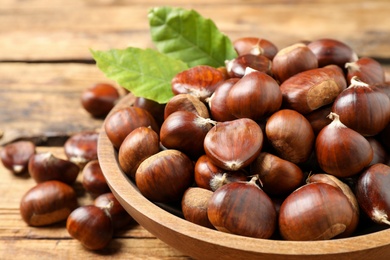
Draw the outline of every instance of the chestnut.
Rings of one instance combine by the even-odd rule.
[[[367,139],[357,132],[349,128],[342,123],[338,115],[332,112],[329,116],[333,121],[322,129],[316,138],[315,149],[317,160],[321,168],[327,173],[339,177],[350,177],[357,174],[366,167],[367,167],[372,160],[373,156],[373,150]]]
[[[295,110],[303,114],[309,113],[321,107],[331,104],[337,97],[347,86],[346,80],[342,69],[335,65],[331,65],[321,68],[313,69],[301,72],[289,78],[279,86],[283,96],[283,107]]]
[[[133,130],[124,140],[121,145],[119,149],[118,156],[118,161],[121,168],[124,173],[134,179],[136,170],[143,160],[160,151],[160,147],[159,136],[154,130],[149,127],[142,126]]]
[[[197,187],[189,187],[184,193],[182,198],[181,205],[183,215],[185,219],[191,222],[205,227],[214,229],[214,226],[210,222],[208,218],[207,211],[208,203],[210,199],[213,194],[213,192],[209,190]]]
[[[226,106],[232,115],[238,118],[249,118],[258,121],[280,109],[282,102],[282,95],[278,83],[270,76],[262,72],[247,68],[244,76],[236,83],[232,86],[227,95],[226,100]]]
[[[237,118],[231,114],[231,113],[228,109],[226,103],[226,99],[229,92],[229,91],[232,87],[239,79],[240,78],[231,78],[226,80],[220,84],[218,86],[214,92],[208,100],[207,99],[212,119],[220,122],[233,120]]]
[[[231,182],[240,181],[246,181],[247,177],[243,170],[233,171],[227,171],[213,164],[213,163],[208,156],[204,154],[200,157],[198,159],[195,164],[194,171],[194,179],[197,186],[201,188],[210,190],[214,191],[223,185]]]
[[[384,83],[385,79],[385,72],[381,64],[377,61],[369,57],[362,57],[357,60],[352,62],[350,62],[345,64],[345,68],[347,69],[347,78],[350,84],[352,78],[356,76],[362,81],[368,84]]]
[[[140,164],[135,175],[135,182],[142,195],[143,195],[148,199],[155,202],[161,202],[166,203],[171,202],[180,201],[184,192],[192,185],[194,177],[194,165],[190,158],[186,155],[178,150],[168,149],[160,152],[149,157]]]
[[[263,72],[269,75],[273,75],[271,70],[272,66],[272,61],[266,57],[262,55],[243,54],[231,60],[226,61],[226,69],[229,77],[232,78],[242,78],[245,74],[245,70],[249,67],[258,71]]]
[[[85,166],[82,171],[82,185],[85,190],[94,196],[100,195],[110,191],[110,189],[108,185],[104,176],[98,160],[93,160],[88,162]]]
[[[5,145],[0,151],[0,157],[1,161],[5,168],[6,168],[16,175],[20,175],[27,172],[28,166],[28,162],[31,156],[36,153],[36,147],[34,143],[30,141],[18,141]]]
[[[86,248],[92,250],[100,250],[106,247],[112,240],[114,231],[112,221],[110,216],[106,208],[101,208],[94,205],[87,205],[79,207],[73,211],[71,213],[67,219],[66,226],[67,230],[71,237],[76,239]]]
[[[196,97],[190,94],[179,94],[174,96],[173,96],[168,102],[165,107],[164,114],[164,119],[165,119],[171,114],[178,111],[187,111],[192,112],[201,117],[205,118],[209,118],[209,112],[207,106],[201,101]]]
[[[97,131],[81,131],[83,132],[76,133],[70,136],[67,140],[64,145],[64,151],[68,159],[72,162],[78,165],[82,168],[87,162],[92,160],[97,159],[97,145],[99,134]]]
[[[242,37],[233,41],[233,45],[239,56],[240,55],[248,54],[257,55],[263,55],[269,59],[272,60],[278,51],[278,49],[275,44],[271,42],[268,40],[256,37]]]
[[[309,113],[304,115],[311,125],[313,129],[314,134],[317,136],[320,131],[327,125],[331,123],[332,120],[328,118],[328,116],[332,110],[332,104],[330,104],[317,109]]]
[[[247,118],[241,118],[235,120],[217,123],[206,135],[204,142],[205,153],[217,167],[230,171],[236,171],[244,168],[250,164],[259,154],[263,145],[263,133],[259,125],[251,119]]]
[[[390,158],[389,154],[386,150],[383,144],[375,138],[373,137],[368,137],[367,139],[371,146],[373,150],[373,158],[369,165],[367,166],[370,166],[379,163],[387,164],[389,162]]]
[[[275,155],[266,152],[262,152],[250,165],[250,175],[258,175],[260,182],[261,180],[262,188],[268,195],[287,195],[296,189],[303,184],[304,175],[302,171],[298,166],[291,162],[282,159]]]
[[[291,162],[297,164],[306,162],[309,158],[313,150],[315,140],[315,136],[312,128],[308,120],[301,114],[295,110],[287,109],[282,109],[275,113],[267,120],[265,128],[266,135],[269,142],[276,151],[276,154],[283,159]]]
[[[337,237],[343,237],[346,230],[350,230],[349,226],[354,223],[355,212],[348,199],[340,189],[325,183],[309,183],[299,188],[290,194],[283,202],[280,208],[279,215],[279,230],[282,237],[287,240],[301,241],[318,240],[325,240]]]
[[[310,42],[307,45],[316,56],[318,60],[319,67],[323,67],[331,64],[336,65],[344,69],[346,63],[355,61],[359,58],[351,47],[345,43],[335,39],[325,38],[321,38],[323,39],[318,39]]]
[[[144,109],[150,113],[154,118],[158,125],[161,126],[162,123],[164,119],[164,116],[165,104],[161,104],[153,100],[141,97],[136,97],[134,102],[134,106],[137,107]]]
[[[179,150],[183,152],[192,159],[196,159],[204,153],[203,142],[206,135],[215,123],[211,120],[207,118],[203,118],[189,111],[177,111],[168,116],[163,123],[160,130],[160,140],[162,145],[166,148]]]
[[[109,192],[107,193],[102,194],[95,198],[93,205],[94,205],[101,208],[106,208],[107,211],[111,218],[114,230],[115,231],[119,231],[128,226],[131,222],[135,221],[133,219],[128,213],[122,206],[116,198],[113,193]],[[106,206],[109,205],[109,207]]]
[[[136,107],[125,107],[115,111],[108,116],[105,121],[104,125],[104,129],[106,133],[108,138],[115,148],[118,149],[127,135],[135,129],[142,126],[151,127],[157,134],[159,131],[159,127],[156,121],[152,115],[146,110],[142,108]]]
[[[95,117],[105,117],[115,105],[117,101],[121,97],[116,87],[111,84],[105,83],[99,83],[90,87],[83,91],[81,95],[81,103],[85,110]]]
[[[72,187],[62,182],[55,180],[52,180],[40,183],[33,187],[25,193],[20,202],[20,212],[23,219],[29,226],[47,226],[67,219],[69,215],[78,205],[76,193]]]
[[[390,225],[390,198],[389,194],[390,176],[390,166],[380,163],[378,163],[371,166],[365,170],[363,172],[359,177],[356,186],[355,194],[358,202],[363,211],[370,217],[370,219],[376,223]]]
[[[221,71],[216,68],[210,66],[204,65],[199,65],[183,71],[179,73],[171,80],[172,90],[175,95],[180,94],[191,94],[203,101],[207,98],[211,96],[215,89],[218,84],[225,79],[224,75]]]
[[[68,184],[73,184],[75,181],[80,171],[79,166],[71,161],[62,159],[55,156],[50,152],[46,152],[44,153],[38,153],[31,156],[28,165],[29,172],[31,177],[38,183],[50,180],[56,180],[61,181]]]
[[[305,44],[301,43],[296,43],[280,50],[272,60],[272,73],[275,78],[281,83],[292,76],[301,72],[312,69],[318,68],[318,62],[317,58],[311,50]]]
[[[208,217],[212,225],[219,231],[245,236],[259,238],[269,238],[274,234],[277,220],[275,207],[269,196],[263,191],[259,187],[256,183],[257,178],[253,177],[250,182],[235,182],[229,183],[217,189],[209,200],[207,211]]]

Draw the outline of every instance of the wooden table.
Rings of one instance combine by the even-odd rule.
[[[1,0],[0,10],[0,146],[22,138],[36,141],[39,151],[51,151],[61,157],[65,157],[62,146],[70,134],[101,127],[102,120],[93,119],[81,107],[79,99],[81,93],[86,87],[99,82],[111,82],[94,65],[89,48],[101,50],[131,46],[140,47],[153,47],[148,31],[147,10],[153,6],[170,5],[196,9],[204,16],[213,19],[220,29],[233,39],[243,36],[259,36],[272,41],[280,48],[301,40],[311,40],[323,37],[335,38],[345,42],[355,49],[360,56],[370,56],[380,61],[390,74],[390,2],[386,0],[320,0],[276,1],[204,0],[190,1],[168,0],[164,1],[152,0],[68,0],[33,0],[29,1]],[[42,228],[29,227],[21,220],[18,207],[22,195],[35,184],[31,178],[14,176],[0,165],[0,259],[85,259],[89,258],[144,259],[187,259],[188,257],[168,246],[135,223],[128,229],[115,234],[115,238],[106,250],[99,252],[92,252],[85,249],[75,240],[70,238],[63,224]],[[80,204],[92,203],[90,195],[83,193],[80,197]],[[79,178],[75,188],[82,189]]]

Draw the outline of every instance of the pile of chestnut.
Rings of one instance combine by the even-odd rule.
[[[142,195],[154,202],[180,205],[185,219],[194,223],[221,231],[249,237],[294,240],[323,240],[357,235],[367,226],[389,224],[390,206],[390,157],[390,82],[386,82],[384,68],[375,60],[368,57],[358,57],[351,47],[335,39],[322,39],[294,44],[280,50],[270,41],[253,37],[244,37],[233,42],[239,57],[225,62],[226,66],[218,68],[200,65],[178,73],[171,81],[173,96],[165,105],[138,97],[135,104],[114,111],[106,117],[104,127],[107,136],[118,153],[118,161],[122,170],[137,186]]]
[[[20,206],[21,217],[29,226],[38,227],[60,224],[66,222],[67,231],[71,236],[80,241],[82,245],[91,250],[99,250],[105,248],[111,241],[116,231],[123,231],[133,220],[111,192],[103,174],[97,156],[97,144],[99,131],[83,131],[71,135],[64,144],[64,151],[66,159],[60,158],[49,152],[37,152],[35,143],[28,141],[17,141],[6,145],[0,151],[0,159],[5,167],[18,176],[28,175],[34,179],[36,185],[27,191],[21,199]],[[83,91],[81,102],[84,108],[92,115],[96,117],[104,117],[111,109],[119,98],[119,93],[112,84],[97,84]],[[86,205],[79,200],[86,193],[93,199],[93,203]],[[82,187],[78,187],[77,178],[82,173],[81,181]]]

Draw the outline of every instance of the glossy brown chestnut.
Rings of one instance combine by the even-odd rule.
[[[256,37],[242,37],[233,41],[233,45],[239,56],[240,55],[248,54],[257,55],[263,55],[269,59],[270,59],[271,61],[278,51],[278,49],[275,44],[274,44],[268,40]]]
[[[287,195],[292,192],[296,189],[303,184],[304,175],[302,171],[298,166],[291,162],[282,159],[275,155],[266,152],[262,152],[250,165],[250,175],[258,175],[260,181],[262,185],[262,189],[269,195]]]
[[[369,165],[370,166],[379,163],[387,164],[388,163],[390,159],[390,155],[389,154],[386,150],[385,148],[379,140],[378,142],[378,139],[374,137],[368,137],[367,139],[369,142],[373,150],[373,158]]]
[[[167,117],[161,127],[160,134],[160,140],[162,145],[166,148],[179,150],[183,152],[191,158],[196,159],[204,153],[203,142],[206,135],[215,123],[211,120],[207,118],[203,118],[189,111],[177,111]]]
[[[213,192],[209,190],[197,187],[189,187],[185,192],[182,198],[181,205],[182,210],[184,218],[189,221],[196,224],[206,227],[214,229],[214,226],[210,222],[208,218],[207,211],[208,203],[210,199],[213,194]]]
[[[188,156],[181,152],[176,150],[164,150],[152,156],[142,162],[136,171],[135,180],[137,186],[142,194],[151,201],[167,203],[167,202],[180,201],[184,192],[192,185],[194,177],[194,167],[193,163]]]
[[[92,160],[87,163],[83,169],[82,174],[82,185],[86,191],[95,196],[106,193],[110,191],[109,187],[104,176],[98,160]]]
[[[263,133],[259,125],[254,121],[248,118],[242,118],[235,120],[217,123],[207,134],[204,140],[204,147],[206,155],[211,159],[214,164],[223,169],[230,171],[236,171],[242,169],[250,164],[259,154],[263,145]]]
[[[190,94],[180,94],[173,96],[168,102],[165,107],[164,114],[164,119],[165,119],[171,114],[178,111],[187,111],[192,112],[204,118],[209,118],[209,112],[207,106],[201,101],[196,97]]]
[[[318,68],[318,62],[317,58],[311,50],[305,44],[301,43],[297,43],[280,50],[272,60],[272,73],[275,78],[281,83],[289,78],[294,75],[307,70]]]
[[[273,202],[267,194],[259,188],[259,187],[255,182],[256,178],[252,178],[251,182],[235,182],[227,184],[215,191],[208,204],[208,218],[215,228],[220,231],[244,236],[260,238],[270,238],[275,231],[277,218]]]
[[[248,177],[246,176],[245,172],[240,170],[238,171],[227,171],[215,165],[210,159],[207,155],[203,155],[195,162],[194,175],[194,180],[198,187],[209,190],[214,191],[220,187],[228,183],[238,181],[246,181]]]
[[[281,106],[282,102],[282,95],[278,83],[270,76],[262,72],[257,71],[250,68],[247,68],[244,76],[236,83],[232,86],[226,98],[226,106],[232,115],[238,118],[249,118],[258,121],[278,110]]]
[[[220,122],[233,120],[237,118],[231,114],[231,113],[228,109],[226,103],[226,99],[229,92],[233,85],[238,82],[239,78],[231,78],[226,80],[220,84],[218,86],[208,101],[208,103],[212,119]]]
[[[390,81],[385,81],[387,82],[373,84],[375,85],[373,86],[383,91],[389,98],[390,100]]]
[[[114,230],[114,231],[119,230],[119,231],[126,227],[131,223],[133,222],[133,219],[123,207],[116,198],[113,193],[109,192],[100,195],[96,197],[93,204],[98,207],[101,208],[106,208],[106,209],[109,214],[111,218]]]
[[[302,163],[308,160],[313,150],[315,140],[315,136],[312,128],[308,120],[301,114],[296,111],[288,109],[282,109],[272,115],[267,121],[265,130],[268,141],[276,151],[277,155],[283,159],[296,164]]]
[[[344,125],[340,120],[337,114],[331,112],[330,117],[333,121],[321,130],[317,137],[315,145],[315,149],[317,160],[321,168],[327,173],[339,177],[350,177],[357,174],[372,162],[373,154],[373,150],[369,142],[360,134]]]
[[[158,134],[153,130],[149,127],[140,127],[133,130],[125,139],[122,143],[119,149],[118,156],[118,161],[121,168],[123,172],[129,176],[134,179],[136,170],[143,160],[160,151],[160,142]]]
[[[85,131],[74,134],[68,138],[64,145],[64,150],[67,157],[71,162],[75,163],[81,167],[83,167],[87,162],[92,160],[97,159],[97,144],[99,133],[96,131]]]
[[[111,218],[109,214],[105,208],[101,208],[93,205],[85,205],[87,206],[82,206],[74,210],[69,216],[67,220],[66,227],[68,232],[70,236],[78,240],[82,245],[88,249],[93,250],[100,250],[104,248],[109,244],[112,239],[114,230]]]
[[[332,122],[333,121],[327,117],[330,113],[332,109],[332,104],[329,105],[325,106],[324,106],[304,115],[307,120],[308,120],[312,127],[315,135],[319,135],[318,134],[324,127]]]
[[[153,100],[144,98],[142,97],[136,97],[134,102],[134,106],[137,107],[144,109],[150,113],[154,118],[160,127],[164,119],[164,116],[165,104],[161,104]]]
[[[362,57],[357,60],[353,62],[345,63],[345,67],[347,70],[347,78],[349,83],[351,83],[351,79],[356,76],[362,81],[368,84],[384,83],[385,79],[385,72],[382,66],[379,62],[372,58],[368,57]]]
[[[346,63],[355,61],[359,58],[351,47],[345,43],[335,39],[323,38],[324,39],[319,39],[312,41],[307,45],[312,51],[316,56],[318,60],[319,67],[322,67],[333,64],[338,66],[344,69]]]
[[[80,167],[76,164],[70,161],[59,158],[55,156],[49,152],[43,153],[38,153],[31,156],[29,162],[28,167],[30,175],[34,180],[38,183],[50,180],[56,180],[61,181],[65,183],[70,184],[74,183],[80,171]]]
[[[218,84],[225,79],[224,75],[221,71],[216,68],[204,65],[198,65],[177,74],[172,80],[172,90],[175,95],[180,94],[186,93],[191,94],[203,101],[207,98],[211,96],[215,89]]]
[[[151,127],[157,134],[159,131],[159,127],[156,121],[152,115],[146,110],[138,107],[126,107],[120,109],[109,115],[106,119],[104,124],[104,128],[109,139],[115,148],[118,149],[127,135],[135,129],[142,126]]]
[[[20,212],[23,219],[29,226],[47,226],[67,219],[69,215],[78,205],[76,194],[72,187],[62,182],[54,180],[44,182],[40,183],[33,187],[25,193],[20,202]]]
[[[335,65],[330,65],[323,68],[319,68],[306,71],[296,74],[285,81],[279,86],[283,96],[283,106],[286,108],[293,109],[303,114],[309,113],[323,106],[331,104],[337,97],[347,86],[346,80],[344,75],[342,69]]]
[[[18,141],[5,145],[0,151],[0,157],[1,161],[5,168],[6,168],[16,175],[22,174],[27,172],[28,166],[28,162],[31,156],[36,153],[36,147],[34,143],[30,141]]]
[[[285,199],[280,208],[279,217],[279,228],[281,236],[287,240],[301,241],[320,240],[325,240],[345,236],[344,232],[348,230],[354,218],[355,213],[348,199],[340,189],[325,183],[310,183],[301,187],[292,193]]]
[[[100,83],[92,86],[83,91],[81,95],[81,103],[85,110],[95,117],[105,117],[115,105],[117,101],[121,97],[116,87],[111,84],[105,83]]]
[[[379,164],[372,165],[361,174],[357,182],[356,189],[356,196],[359,204],[364,212],[376,223],[390,225],[390,198],[389,194],[390,176],[390,166],[384,164],[378,163]]]
[[[332,110],[335,113],[339,115],[341,122],[356,131],[365,136],[371,136],[376,135],[384,129],[390,123],[390,100],[386,94],[375,87],[360,81],[357,77],[351,78],[351,85],[340,94],[333,103]]]
[[[244,76],[246,68],[250,67],[251,68],[261,72],[263,72],[269,75],[273,75],[271,70],[272,66],[272,61],[268,58],[262,55],[260,55],[244,54],[226,62],[226,67],[228,75],[231,78],[241,78]]]

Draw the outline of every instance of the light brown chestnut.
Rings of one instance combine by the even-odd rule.
[[[204,140],[204,145],[205,153],[211,160],[214,164],[223,169],[230,171],[236,171],[242,169],[250,164],[260,153],[263,145],[263,133],[259,125],[251,119],[247,118],[242,118],[235,120],[217,123],[207,134]]]
[[[177,150],[168,149],[170,150],[163,150],[143,161],[138,168],[135,175],[135,182],[142,195],[151,201],[167,203],[181,200],[183,193],[193,184],[194,174],[194,164],[188,156]]]
[[[250,175],[258,175],[260,182],[261,180],[262,188],[268,195],[287,195],[292,192],[296,189],[303,184],[304,176],[303,172],[298,166],[291,162],[282,159],[275,155],[266,152],[262,152],[250,165]]]
[[[278,83],[270,76],[262,72],[247,68],[244,76],[230,88],[226,98],[226,106],[232,115],[238,118],[249,118],[258,121],[278,110],[281,106],[282,102],[282,95]]]
[[[50,152],[45,152],[41,153],[37,153],[30,157],[28,167],[30,175],[34,180],[38,183],[50,180],[56,180],[61,181],[65,183],[70,184],[74,183],[80,171],[80,167],[76,164],[70,161],[62,159],[55,156]]]
[[[312,69],[318,68],[318,62],[317,58],[311,50],[305,44],[301,43],[296,43],[280,50],[272,60],[272,73],[275,78],[281,83],[292,76],[301,72]]]
[[[5,145],[0,151],[0,157],[1,161],[5,168],[6,168],[16,175],[20,175],[26,173],[28,169],[28,164],[30,157],[36,153],[36,147],[34,143],[30,141],[18,141]]]
[[[146,110],[142,108],[136,107],[125,107],[111,113],[106,119],[104,124],[104,128],[106,132],[108,138],[115,148],[118,149],[127,135],[135,129],[142,126],[151,127],[157,134],[159,131],[159,127],[156,121],[152,115]]]
[[[213,192],[209,190],[197,187],[189,187],[185,192],[182,198],[181,205],[182,210],[184,218],[189,221],[196,224],[201,225],[201,226],[214,229],[214,226],[210,222],[208,218],[207,211],[208,203],[210,199],[213,194]]]
[[[294,109],[302,114],[307,114],[323,106],[331,104],[337,97],[347,86],[346,80],[344,75],[342,69],[335,65],[330,65],[323,68],[319,68],[306,71],[296,74],[285,81],[279,86],[283,96],[283,104],[284,108]]]
[[[271,42],[268,40],[256,37],[242,37],[233,41],[233,45],[239,56],[240,55],[248,54],[257,55],[263,55],[269,59],[270,59],[271,61],[278,51],[278,49],[275,44]]]
[[[124,173],[134,179],[136,170],[143,160],[160,151],[160,142],[158,134],[154,130],[149,127],[142,126],[135,129],[125,138],[121,145],[119,149],[118,156],[118,161],[121,168]]]
[[[321,168],[327,173],[339,177],[350,177],[357,174],[366,167],[367,167],[372,160],[373,156],[373,150],[369,142],[360,134],[344,125],[337,114],[331,113],[329,116],[333,121],[321,130],[317,137],[315,145],[315,149],[317,160]]]
[[[76,194],[72,187],[62,182],[55,180],[52,180],[40,183],[33,187],[25,193],[20,202],[20,212],[23,219],[29,226],[46,226],[66,220],[69,215],[78,205]]]
[[[272,115],[267,121],[265,128],[266,134],[268,141],[276,151],[276,154],[283,159],[296,164],[302,163],[308,160],[313,150],[315,140],[315,136],[312,128],[308,120],[301,114],[294,110],[286,109],[282,109]]]
[[[224,75],[221,71],[216,68],[205,65],[199,65],[186,70],[179,73],[173,78],[171,83],[172,87],[172,90],[175,95],[180,94],[186,93],[191,94],[203,101],[207,98],[211,96],[215,89],[218,84],[225,79]]]

